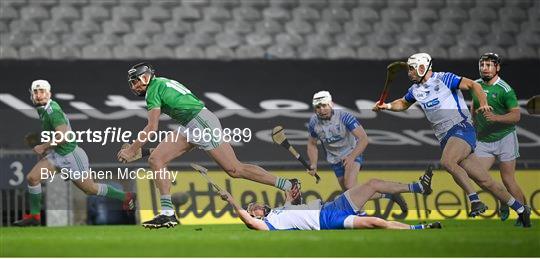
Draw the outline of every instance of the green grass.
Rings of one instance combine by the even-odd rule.
[[[398,256],[430,257],[451,256],[512,256],[517,257],[540,256],[540,220],[533,221],[533,228],[529,229],[514,227],[512,222],[502,222],[494,220],[454,221],[443,221],[444,229],[419,231],[403,230],[368,230],[260,232],[248,230],[243,225],[222,225],[180,226],[174,229],[147,230],[139,226],[80,226],[76,227],[0,228],[0,256],[72,256],[132,257],[147,256],[172,256],[176,257],[195,256],[243,257],[248,256],[330,257],[345,256],[353,257]]]

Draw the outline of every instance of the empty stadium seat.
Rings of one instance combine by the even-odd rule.
[[[123,41],[118,35],[114,34],[101,33],[99,34],[93,34],[92,37],[94,44],[102,45],[113,46],[121,44],[123,44]]]
[[[161,22],[169,20],[172,16],[170,10],[167,9],[162,6],[156,5],[149,5],[151,6],[144,7],[142,10],[142,16],[144,20],[148,21],[152,21]]]
[[[343,46],[358,47],[362,46],[365,42],[363,37],[357,34],[343,33],[344,34],[339,34],[335,36],[335,40],[338,46]]]
[[[240,0],[240,6],[248,6],[256,8],[263,9],[263,8],[268,6],[268,1],[270,0]]]
[[[442,33],[452,34],[456,34],[460,32],[461,30],[460,26],[456,23],[452,21],[446,20],[440,20],[432,25],[432,30]]]
[[[400,0],[398,1],[388,1],[388,7],[393,8],[406,9],[410,9],[416,6],[417,5],[416,0]]]
[[[461,45],[456,45],[449,48],[449,56],[447,56],[451,59],[465,59],[473,57],[476,57],[478,54],[476,48],[472,47],[473,46]]]
[[[222,7],[218,6],[210,6],[203,9],[203,15],[205,19],[221,22],[227,20],[231,18],[231,15],[228,10]]]
[[[14,20],[10,23],[10,27],[9,25],[11,31],[18,31],[22,32],[29,33],[39,32],[40,30],[39,26],[35,21],[31,20]]]
[[[42,21],[41,26],[42,30],[46,32],[57,33],[66,33],[71,31],[71,29],[67,22],[63,20],[46,20]]]
[[[19,55],[21,59],[48,59],[50,58],[50,54],[47,47],[41,46],[24,46],[19,49]]]
[[[56,34],[50,33],[36,33],[31,35],[31,41],[34,46],[40,46],[51,47],[55,45],[59,44],[60,40]]]
[[[348,11],[342,7],[328,7],[330,8],[325,8],[322,12],[322,18],[325,19],[330,20],[334,20],[339,22],[343,22],[349,19],[350,15]]]
[[[471,20],[462,24],[462,32],[473,33],[484,35],[490,32],[491,32],[491,30],[490,26],[486,23],[479,21],[475,20]]]
[[[505,6],[504,8],[500,8],[499,11],[499,16],[501,20],[509,20],[519,22],[523,21],[527,19],[527,13],[522,9],[516,6]]]
[[[367,7],[357,7],[352,10],[352,16],[354,20],[363,20],[369,22],[373,22],[377,20],[379,20],[380,17],[378,12],[371,8]]]
[[[267,19],[264,20],[256,23],[255,26],[255,31],[267,34],[276,34],[283,31],[283,28],[281,24],[275,20]]]
[[[230,21],[226,22],[225,27],[225,32],[230,33],[246,34],[252,32],[253,30],[253,24],[245,21],[239,20],[232,20],[234,21]]]
[[[175,58],[175,56],[174,51],[166,46],[155,44],[154,45],[150,45],[143,48],[143,53],[145,58],[148,59],[162,58],[163,59],[171,59]]]
[[[320,15],[318,11],[315,9],[311,7],[307,6],[300,6],[296,8],[292,11],[292,13],[293,19],[297,19],[309,21],[314,21],[320,19]]]
[[[187,45],[192,46],[196,46],[205,47],[214,44],[214,39],[210,34],[206,33],[200,33],[194,32],[196,33],[190,33],[185,35],[184,38],[184,44]]]
[[[142,17],[141,16],[139,9],[135,8],[134,6],[126,5],[121,5],[113,7],[112,12],[112,16],[114,20],[120,20],[129,21],[138,20]]]
[[[537,57],[536,52],[532,47],[524,45],[515,45],[508,48],[508,57],[511,59],[536,59]]]
[[[82,57],[86,59],[109,59],[113,58],[113,55],[111,51],[108,46],[102,45],[87,45],[89,46],[84,46],[82,50]]]
[[[99,24],[92,20],[82,19],[84,20],[78,20],[73,22],[72,26],[73,30],[74,31],[78,33],[88,34],[92,34],[96,33],[101,32],[101,27]]]
[[[328,4],[331,6],[341,7],[346,9],[349,10],[356,7],[358,1],[354,0],[331,0],[333,1],[328,1]]]
[[[456,42],[456,40],[454,36],[450,34],[446,33],[437,32],[433,32],[425,36],[427,44],[438,46],[446,47],[447,48],[454,45]]]
[[[386,33],[382,33],[376,32],[369,37],[367,38],[369,43],[373,46],[388,47],[394,45],[396,42],[393,37],[392,34]]]
[[[18,31],[14,31],[14,32],[7,34],[9,33],[4,33],[0,34],[0,43],[2,43],[2,45],[7,45],[15,47],[19,47],[21,46],[30,44],[30,39],[29,34],[24,32]]]
[[[36,5],[30,5],[24,7],[20,10],[21,18],[27,20],[35,20],[39,21],[44,20],[50,17],[48,10],[42,6]],[[0,7],[3,8],[5,7]]]
[[[172,10],[172,15],[175,20],[178,20],[193,21],[201,19],[202,16],[199,10],[195,8],[188,6],[180,6],[182,7],[177,7]]]
[[[132,45],[119,45],[113,47],[113,54],[115,58],[120,59],[139,59],[144,57],[143,53],[139,47]]]
[[[304,59],[312,59],[323,58],[327,58],[327,56],[326,51],[322,48],[318,46],[310,45],[303,45],[305,46],[300,46],[298,49],[298,57]]]
[[[328,34],[311,34],[307,36],[306,40],[308,44],[308,45],[313,46],[327,47],[333,44],[334,44],[334,39]]]
[[[346,22],[344,25],[344,31],[350,34],[359,34],[363,35],[372,32],[371,24],[367,22],[358,20],[358,21],[353,20],[353,21]]]
[[[13,47],[12,46],[0,45],[0,59],[18,59],[19,57],[17,50]]]
[[[320,21],[315,24],[316,31],[319,33],[321,33],[336,34],[342,32],[342,29],[341,24],[335,21]]]
[[[350,47],[344,46],[333,46],[328,48],[327,53],[328,58],[333,59],[352,59],[356,58],[356,53],[354,49]]]
[[[451,7],[456,7],[466,9],[472,8],[475,4],[475,1],[465,0],[446,0],[446,6]]]
[[[109,20],[111,16],[108,8],[104,8],[106,7],[100,5],[90,4],[90,5],[83,7],[82,12],[83,19],[99,21]]]
[[[175,49],[175,54],[177,58],[184,59],[201,59],[205,57],[205,53],[204,52],[201,48],[194,46],[182,45],[184,46],[180,46]]]
[[[394,34],[402,31],[402,29],[400,25],[398,23],[390,21],[380,21],[382,22],[378,22],[373,25],[373,31],[377,32],[378,33],[389,33]]]
[[[242,44],[243,43],[243,39],[238,35],[234,33],[229,33],[224,32],[217,34],[215,37],[215,41],[218,46],[225,48],[233,48],[238,46]]]
[[[10,6],[2,6],[0,9],[0,20],[3,21],[7,21],[15,19],[19,17],[19,13],[18,12],[14,7]]]
[[[214,34],[219,32],[222,31],[221,24],[217,22],[210,20],[203,20],[194,23],[194,31],[198,33],[207,33]]]
[[[296,57],[296,55],[295,51],[291,46],[278,44],[279,45],[273,45],[267,48],[266,55],[267,53],[267,58],[274,59],[274,58],[283,59],[291,59]]]
[[[161,23],[151,21],[139,20],[141,21],[137,21],[133,22],[133,30],[137,33],[152,35],[162,32],[162,28]]]
[[[481,7],[477,6],[469,10],[469,14],[471,19],[477,20],[481,20],[487,22],[491,22],[496,20],[497,18],[497,14],[495,10],[489,7]]]
[[[73,46],[69,46],[57,45],[58,46],[53,46],[51,49],[51,58],[54,59],[60,60],[69,59],[77,59],[81,58],[81,52],[78,48]]]
[[[529,31],[540,32],[540,20],[530,20],[532,21],[527,21],[522,23],[521,26],[521,31]]]
[[[126,6],[130,6],[138,8],[144,7],[149,5],[151,1],[152,0],[118,0],[120,5]]]
[[[419,20],[427,22],[431,22],[435,21],[439,19],[439,17],[436,11],[435,10],[421,7],[417,7],[419,8],[412,9],[410,12],[410,16],[413,21]]]
[[[398,23],[403,22],[409,20],[409,15],[407,11],[403,9],[399,8],[386,8],[381,11],[381,19],[386,22],[387,21],[397,22]]]
[[[505,49],[499,46],[493,45],[484,45],[486,46],[481,46],[478,51],[478,56],[483,55],[481,54],[492,52],[492,53],[496,53],[500,56],[504,58],[507,57],[507,53]]]
[[[164,23],[163,27],[166,33],[174,33],[183,34],[188,33],[193,31],[191,23],[180,20],[172,20]]]
[[[0,21],[0,33],[7,33],[9,30],[9,28],[7,24],[5,23],[7,22]]]
[[[424,45],[424,40],[422,35],[425,35],[421,33],[403,33],[395,37],[398,39],[398,43],[403,46],[412,46],[417,47],[423,45]]]
[[[506,0],[491,0],[489,1],[476,1],[476,6],[481,8],[486,7],[497,9],[503,6],[505,1]]]
[[[469,33],[465,32],[458,35],[457,36],[458,42],[459,42],[466,45],[474,47],[478,47],[482,45],[484,42],[484,40],[479,34],[475,33]]]
[[[304,40],[300,35],[292,33],[281,33],[276,35],[276,40],[277,44],[290,45],[288,46],[297,47],[305,42],[304,41]]]
[[[222,47],[214,45],[207,47],[205,51],[205,57],[211,59],[231,59],[235,57],[235,53],[229,48]]]
[[[446,4],[444,0],[417,0],[417,5],[418,7],[434,9],[439,9],[445,6]]]
[[[540,5],[539,3],[537,7],[533,7],[529,8],[527,12],[528,12],[529,19],[532,21],[536,21],[540,20]]]
[[[246,35],[246,42],[250,45],[255,46],[262,47],[270,45],[273,41],[272,37],[270,35],[260,32],[255,32],[257,33],[253,33]]]
[[[363,1],[358,1],[358,7],[365,8],[363,7],[368,7],[373,8],[378,10],[383,8],[387,6],[387,1],[375,0],[361,0]]]
[[[423,34],[428,32],[431,30],[431,26],[426,22],[421,20],[411,20],[413,21],[406,22],[403,26],[403,28],[406,33],[417,34]]]
[[[436,45],[429,45],[425,46],[420,46],[419,48],[419,52],[422,52],[430,54],[433,58],[442,59],[446,59],[448,58],[448,54],[447,50],[443,47]]]
[[[250,6],[243,6],[235,8],[232,12],[234,14],[232,15],[235,19],[247,21],[254,21],[261,20],[262,16],[260,12],[256,9]]]
[[[80,7],[85,5],[88,4],[88,0],[57,0],[59,5],[68,5],[72,6],[76,8],[80,8]]]
[[[397,46],[393,46],[388,49],[388,58],[393,59],[405,59],[407,58],[414,53],[417,53],[417,51],[414,47],[404,45],[406,46],[395,45]]]
[[[485,36],[486,42],[500,46],[505,47],[515,44],[515,38],[509,34],[501,31],[494,31],[494,32]]]
[[[240,1],[238,0],[221,0],[219,1],[215,1],[211,2],[211,6],[212,5],[223,7],[229,9],[234,8],[240,5]]]
[[[126,22],[122,20],[116,20],[112,19],[114,20],[110,20],[103,22],[102,27],[103,25],[103,31],[110,34],[114,33],[123,34],[131,32],[131,26]]]
[[[88,45],[93,43],[91,39],[87,35],[79,33],[69,33],[71,34],[66,34],[62,35],[62,42],[66,45],[75,46],[79,47]]]
[[[507,20],[505,21],[495,21],[491,23],[491,28],[492,32],[496,32],[497,31],[514,34],[519,32],[520,31],[520,27],[516,22],[512,22],[512,21]]]
[[[102,6],[108,9],[118,4],[118,1],[116,0],[101,0],[95,1],[95,0],[90,2],[91,5],[95,5]],[[160,0],[160,2],[164,1],[165,0]],[[173,1],[177,1],[175,0],[170,0]]]
[[[301,6],[306,6],[317,9],[321,9],[326,7],[327,5],[327,4],[326,0],[298,0],[298,5]]]
[[[143,47],[152,44],[151,38],[146,35],[147,34],[139,33],[130,33],[123,36],[123,45],[128,46],[132,46]]]
[[[540,33],[538,33],[531,31],[524,31],[520,33],[516,36],[516,39],[519,44],[521,44],[533,46],[540,46]]]
[[[265,52],[262,48],[258,46],[246,45],[242,45],[236,49],[235,54],[237,58],[244,59],[264,58],[265,56]]]
[[[468,13],[463,9],[459,7],[447,7],[439,11],[439,14],[442,20],[448,20],[456,22],[460,22],[468,19]]]
[[[0,4],[2,7],[7,6],[15,7],[17,8],[22,7],[27,5],[27,0],[3,0]],[[40,1],[38,2],[41,6],[43,2],[50,2],[51,0],[47,1]],[[52,0],[54,1],[53,5],[56,4],[56,0]]]
[[[283,21],[290,20],[291,16],[289,12],[285,9],[277,6],[270,6],[272,7],[265,8],[263,11],[263,16],[267,19],[271,19],[279,21]]]
[[[313,30],[311,23],[301,20],[296,19],[286,23],[285,26],[287,32],[291,33],[304,35],[312,32]]]
[[[388,57],[386,52],[383,48],[376,46],[362,46],[364,47],[359,47],[357,50],[357,57],[361,59],[374,60],[380,60],[387,59]]]
[[[56,19],[61,19],[71,21],[75,20],[80,19],[81,16],[78,10],[74,7],[70,5],[57,5],[51,9],[51,13],[53,18]]]
[[[175,33],[166,32],[164,33],[156,34],[154,35],[152,40],[153,44],[163,45],[171,47],[176,46],[177,46],[183,43],[183,40]]]

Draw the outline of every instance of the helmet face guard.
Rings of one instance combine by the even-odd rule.
[[[134,94],[141,97],[145,96],[146,92],[146,90],[139,92],[134,91],[132,88],[134,84],[138,81],[142,81],[141,75],[142,76],[147,73],[151,75],[150,81],[152,79],[154,75],[154,71],[150,64],[144,62],[135,65],[130,69],[128,71],[128,81],[130,89]],[[147,82],[142,82],[147,86],[149,82],[149,81]]]
[[[265,218],[270,213],[271,209],[268,205],[265,204],[263,205],[258,204],[254,202],[248,204],[246,211],[253,217],[261,220]],[[253,211],[257,209],[262,209],[263,211],[263,216],[254,215]]]
[[[499,67],[501,62],[501,59],[499,55],[495,53],[485,53],[480,57],[479,62],[479,74],[483,81],[487,82],[491,80],[493,78],[498,75],[497,67]],[[482,74],[481,66],[483,61],[492,62],[494,63],[495,69],[495,75],[493,76],[486,76]]]
[[[33,81],[31,86],[29,90],[30,94],[30,99],[34,106],[42,106],[42,104],[37,103],[34,96],[34,91],[39,90],[43,90],[48,93],[50,94],[51,87],[49,82],[45,80],[36,80],[34,81]]]
[[[407,65],[414,68],[417,74],[421,78],[417,81],[412,81],[415,83],[420,83],[423,81],[429,70],[431,70],[432,63],[432,59],[430,55],[426,53],[419,53],[412,55],[407,61]],[[420,66],[423,65],[425,69],[423,73],[420,73]]]

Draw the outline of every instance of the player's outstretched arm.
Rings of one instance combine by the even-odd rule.
[[[258,230],[269,230],[268,226],[261,220],[254,218],[244,209],[235,202],[234,199],[231,194],[226,191],[220,191],[219,193],[221,197],[224,201],[226,201],[232,206],[239,216],[240,218],[248,228]]]
[[[475,96],[477,96],[479,102],[479,106],[480,106],[477,110],[482,112],[487,111],[491,111],[492,109],[493,108],[488,105],[486,93],[483,90],[481,85],[474,81],[470,79],[463,77],[462,78],[459,87],[462,90],[467,90],[472,91]]]
[[[403,111],[408,109],[413,103],[407,102],[404,98],[400,98],[395,100],[390,103],[385,103],[379,104],[379,102],[376,102],[375,105],[372,110],[376,112],[383,110],[398,111]]]

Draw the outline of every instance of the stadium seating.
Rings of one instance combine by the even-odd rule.
[[[96,1],[79,0],[3,0],[0,4],[0,25],[2,58],[19,58],[23,59],[42,58],[104,58],[111,59],[123,57],[140,56],[147,58],[304,58],[355,58],[360,59],[399,58],[412,51],[430,50],[434,56],[452,58],[477,58],[478,53],[491,48],[514,58],[539,58],[537,50],[540,45],[540,2],[533,0],[344,0],[103,0]],[[110,56],[94,52],[101,49]]]

